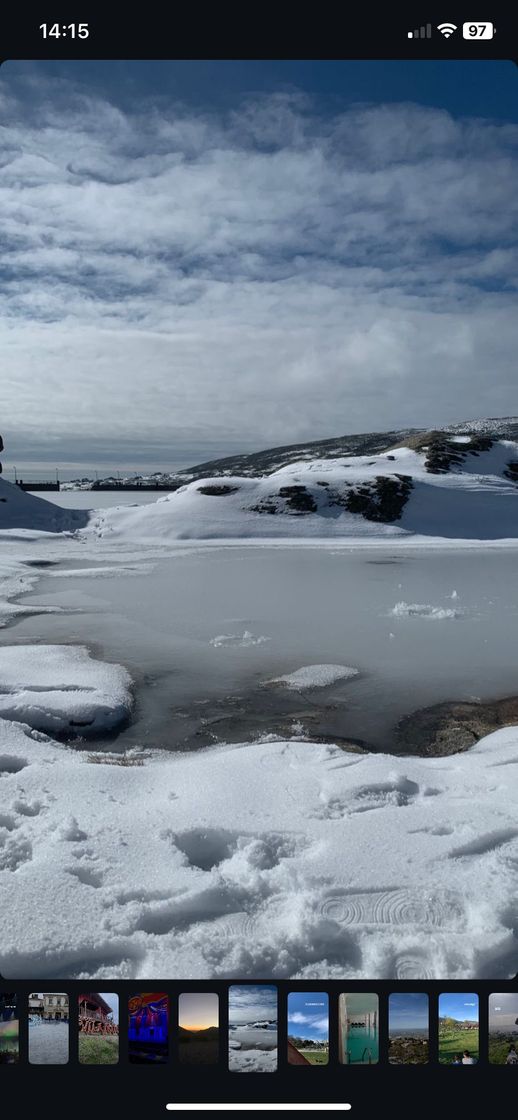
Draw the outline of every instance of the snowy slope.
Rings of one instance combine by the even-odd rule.
[[[445,538],[487,540],[518,537],[518,477],[506,477],[509,463],[518,462],[518,443],[497,440],[488,450],[473,452],[461,437],[453,444],[463,459],[443,473],[430,473],[425,449],[397,448],[375,455],[324,459],[292,463],[262,478],[230,476],[199,479],[149,505],[120,507],[95,513],[88,528],[98,535],[150,541],[194,539],[350,537],[355,538],[402,537],[410,533]],[[365,506],[364,512],[351,511]]]
[[[439,978],[506,978],[515,974],[518,955],[517,901],[518,827],[513,779],[518,763],[518,727],[498,731],[464,753],[438,759],[348,754],[333,746],[271,740],[235,747],[223,746],[189,754],[138,754],[98,756],[63,746],[19,724],[0,719],[0,972],[6,977],[239,977]]]
[[[515,439],[518,434],[518,416],[511,417],[485,418],[462,422],[445,426],[442,430],[446,432],[457,433],[479,433],[486,434],[490,436],[501,436]]]
[[[0,530],[23,529],[55,533],[74,531],[85,526],[88,520],[88,512],[83,510],[65,510],[52,503],[24,491],[17,486],[0,478]]]

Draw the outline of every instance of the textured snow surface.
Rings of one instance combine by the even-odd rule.
[[[223,646],[233,646],[245,648],[260,645],[270,640],[269,636],[259,635],[254,635],[251,631],[245,630],[242,635],[234,634],[229,635],[225,634],[218,635],[209,640],[209,644],[217,648]]]
[[[518,957],[518,827],[515,785],[518,765],[518,728],[501,729],[464,754],[438,759],[348,754],[335,747],[277,740],[183,754],[127,755],[124,759],[71,749],[7,720],[0,720],[0,970],[5,977],[235,977],[466,978],[514,976]]]
[[[263,1051],[253,1049],[249,1050],[243,1050],[231,1049],[229,1052],[229,1068],[231,1072],[274,1072],[277,1068],[277,1050]]]
[[[22,721],[35,729],[57,733],[63,732],[90,735],[111,729],[129,717],[132,703],[130,674],[123,667],[98,661],[92,658],[85,647],[69,645],[21,644],[0,646],[0,717]]]
[[[428,618],[434,620],[454,619],[458,617],[460,612],[451,608],[445,608],[435,607],[428,604],[409,604],[403,601],[397,602],[390,613],[395,617],[413,617]]]

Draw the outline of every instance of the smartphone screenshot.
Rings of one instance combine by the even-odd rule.
[[[87,10],[64,21],[43,10],[9,15],[0,42],[0,982],[0,1098],[12,1109],[30,1100],[67,1100],[79,1117],[107,1095],[129,1117],[185,1110],[349,1110],[364,1120],[392,1102],[404,1118],[421,1098],[456,1110],[496,1099],[504,1065],[518,1065],[518,332],[517,325],[518,47],[514,20],[459,18],[353,14],[345,31],[323,21],[291,34],[265,20],[252,32],[222,19],[91,17]]]

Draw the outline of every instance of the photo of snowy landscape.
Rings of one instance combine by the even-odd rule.
[[[275,1014],[249,1009],[246,993],[277,994],[256,980],[513,978],[518,972],[518,409],[516,389],[516,70],[511,63],[267,62],[7,62],[0,72],[6,127],[0,180],[4,227],[0,513],[0,976],[10,980],[182,978],[243,980],[230,1022],[231,1068],[271,1068]]]
[[[229,988],[229,1050],[228,1054],[229,1070],[233,1072],[274,1072],[277,1068],[278,1055],[277,1042],[277,1019],[278,995],[275,985],[234,985]]]

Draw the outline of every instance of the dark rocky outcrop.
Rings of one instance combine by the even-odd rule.
[[[349,512],[363,515],[367,520],[385,523],[391,523],[399,519],[413,487],[411,476],[400,474],[390,476],[377,476],[373,480],[358,484],[344,483],[341,489],[331,488],[328,481],[318,481],[317,485],[324,487],[324,501],[327,497],[327,506],[340,506]],[[305,515],[318,512],[318,505],[314,497],[304,485],[281,486],[277,493],[269,495],[250,508],[253,513]]]
[[[284,498],[287,508],[286,512],[297,514],[303,514],[316,512],[317,508],[317,504],[312,496],[305,486],[301,485],[282,486],[279,490],[279,497]]]
[[[204,495],[215,496],[222,496],[237,492],[240,488],[238,486],[226,484],[209,484],[197,487],[198,492]]]
[[[363,515],[367,520],[386,523],[391,523],[399,519],[412,490],[413,484],[410,476],[399,474],[392,476],[378,476],[371,482],[367,482],[360,485],[346,485],[340,494],[334,493],[330,500],[330,504],[340,505],[352,513]]]
[[[436,430],[412,436],[408,439],[406,445],[412,449],[425,453],[425,468],[429,474],[447,474],[451,468],[462,467],[468,455],[478,455],[482,452],[487,451],[492,447],[494,440],[489,435],[469,434],[469,442],[460,443],[443,431]]]
[[[272,514],[284,513],[294,515],[303,515],[316,512],[318,508],[316,501],[304,485],[290,485],[280,487],[277,493],[268,496],[258,502],[255,506],[249,507],[252,512]]]
[[[249,507],[251,512],[273,514],[279,513],[279,508],[274,499],[272,497],[263,499],[253,506]]]
[[[396,751],[408,754],[436,757],[450,755],[467,750],[483,737],[505,726],[518,725],[518,697],[509,697],[503,699],[484,703],[463,701],[442,703],[415,712],[402,719],[395,730]]]

